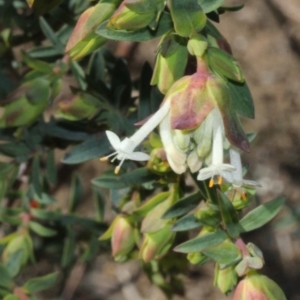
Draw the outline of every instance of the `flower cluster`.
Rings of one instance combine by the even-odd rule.
[[[225,81],[210,71],[203,58],[197,56],[197,70],[194,74],[182,77],[171,86],[166,94],[163,102],[157,112],[150,117],[132,136],[121,141],[117,135],[110,131],[106,131],[107,136],[115,152],[100,159],[102,162],[112,158],[112,162],[117,159],[120,161],[114,172],[119,173],[121,166],[126,159],[138,161],[145,161],[149,160],[149,155],[139,151],[134,151],[141,143],[158,126],[160,136],[169,165],[175,173],[182,174],[189,168],[191,172],[199,172],[197,179],[202,180],[210,179],[209,184],[211,188],[215,183],[222,184],[223,177],[237,191],[244,197],[245,193],[243,186],[257,186],[255,182],[243,180],[242,168],[239,151],[234,147],[238,147],[245,151],[249,150],[247,138],[240,126],[236,112],[232,108],[230,96]],[[224,150],[230,149],[230,163],[224,163]]]

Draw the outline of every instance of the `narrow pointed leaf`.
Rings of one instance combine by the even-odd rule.
[[[223,4],[224,0],[198,0],[198,2],[201,7],[205,13],[208,13],[213,11],[217,9]]]
[[[51,237],[57,234],[58,233],[54,230],[46,227],[36,222],[32,221],[29,224],[30,229],[34,231],[37,234],[43,237]]]
[[[270,201],[269,202],[259,206],[251,211],[245,216],[240,220],[240,224],[244,231],[247,232],[254,230],[261,227],[267,223],[277,215],[285,201],[285,197],[279,197],[281,198],[276,198]]]
[[[177,232],[178,231],[186,231],[200,227],[202,224],[193,216],[195,215],[188,215],[186,216],[185,216],[180,219],[173,225],[172,230],[173,231]]]
[[[96,33],[104,37],[112,40],[127,41],[133,41],[138,42],[150,40],[157,38],[163,35],[172,29],[173,27],[171,18],[169,14],[165,12],[163,12],[157,27],[156,30],[151,30],[149,27],[134,31],[119,30],[115,30],[110,28],[106,28],[108,21],[103,23],[97,28]]]
[[[226,233],[225,232],[220,230],[220,231],[215,232],[206,234],[206,235],[201,237],[197,237],[175,247],[174,251],[184,253],[200,252],[205,249],[212,246],[219,244],[224,241],[227,237]]]
[[[181,199],[178,201],[167,210],[163,216],[163,218],[167,219],[170,218],[174,218],[182,216],[190,211],[195,208],[199,204],[202,199],[201,194],[200,192],[197,192],[193,194]]]
[[[68,152],[67,152],[62,160],[63,163],[70,164],[75,164],[84,162],[95,158],[104,156],[109,150],[109,143],[106,136],[101,136],[103,137],[96,137],[88,140],[83,143],[78,145],[73,148]]]
[[[4,288],[8,288],[12,287],[13,283],[13,281],[8,271],[5,267],[4,265],[0,264],[0,279],[1,277],[0,283],[0,287]]]
[[[30,293],[30,294],[39,292],[47,289],[53,286],[56,282],[58,278],[58,273],[55,272],[44,276],[33,278],[29,280],[24,284],[23,288]]]
[[[242,83],[233,82],[228,80],[227,85],[228,87],[230,92],[234,107],[237,113],[245,117],[251,118],[254,119],[255,115],[253,99],[250,91],[246,82]]]

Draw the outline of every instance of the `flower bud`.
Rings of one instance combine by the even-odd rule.
[[[112,15],[119,4],[120,0],[104,0],[99,3],[93,7],[89,8],[81,14],[73,31],[67,43],[65,51],[69,54],[72,59],[78,59],[90,53],[98,48],[103,45],[106,41],[106,39],[98,35],[94,32],[97,27],[106,20]]]
[[[151,85],[157,85],[158,89],[165,95],[173,83],[182,77],[184,73],[186,66],[188,57],[188,53],[185,45],[183,41],[179,36],[173,34],[171,35],[166,35],[162,40],[158,48],[160,51],[157,55],[155,66],[152,77],[151,81]]]
[[[93,116],[97,110],[98,105],[99,107],[99,102],[97,99],[90,95],[82,93],[80,93],[70,98],[62,100],[58,104],[59,109],[56,113],[56,117],[61,118],[72,121],[83,120],[81,119],[89,118]]]
[[[171,231],[172,224],[166,224],[163,228],[155,232],[147,233],[144,234],[144,239],[139,253],[139,257],[146,263],[152,261],[150,260],[158,259],[167,253],[171,246],[172,246],[174,238],[175,238],[175,233]]]
[[[165,173],[170,171],[171,169],[168,163],[166,156],[166,154],[163,148],[159,148],[151,151],[149,160],[147,164],[147,168],[148,168],[152,171],[159,174]]]
[[[36,121],[44,111],[47,106],[49,99],[51,95],[51,91],[50,82],[43,78],[37,78],[23,84],[16,90],[11,94],[7,96],[7,98],[2,100],[2,106],[0,112],[0,128],[21,126],[24,125],[29,125]]]
[[[112,254],[115,258],[117,261],[121,259],[125,256],[131,251],[135,244],[134,233],[134,229],[132,225],[130,223],[125,217],[119,216],[118,219],[114,225],[114,227],[112,233],[111,242],[112,250]]]
[[[155,19],[156,15],[156,11],[154,10],[151,11],[146,13],[142,13],[142,14],[132,10],[128,7],[126,5],[126,1],[123,1],[119,7],[112,16],[109,20],[107,27],[109,28],[111,27],[117,30],[124,30],[133,31],[144,28],[147,26]]]
[[[232,289],[236,286],[238,278],[238,276],[235,270],[234,271],[234,266],[230,266],[226,268],[222,269],[220,269],[220,264],[216,263],[214,282],[214,286],[217,286],[223,294],[227,294],[232,291]]]
[[[190,54],[198,57],[202,57],[206,50],[208,45],[208,43],[204,36],[198,35],[194,35],[189,39],[187,47]]]
[[[283,292],[279,286],[272,280],[265,276],[255,272],[251,272],[241,281],[239,283],[234,293],[233,300],[254,300],[252,299],[259,300],[287,300]]]
[[[205,205],[196,211],[195,215],[194,215],[197,220],[198,220],[202,223],[209,226],[218,226],[216,225],[220,224],[221,218],[220,212],[217,206],[210,203],[205,203]]]
[[[191,264],[197,265],[201,265],[208,261],[210,259],[207,256],[200,252],[195,252],[193,253],[189,253],[187,254],[187,258]]]

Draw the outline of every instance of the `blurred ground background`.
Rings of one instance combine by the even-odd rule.
[[[287,198],[287,205],[274,223],[244,237],[246,241],[251,241],[257,244],[265,254],[266,266],[263,271],[278,283],[284,290],[289,300],[300,300],[300,236],[296,234],[300,227],[295,221],[282,227],[279,219],[291,213],[300,215],[300,75],[300,0],[269,0],[235,1],[227,0],[227,5],[245,2],[245,8],[239,12],[222,15],[219,28],[231,45],[233,52],[243,69],[254,99],[256,108],[256,120],[243,120],[248,132],[258,132],[258,136],[252,146],[251,153],[243,156],[244,161],[249,167],[249,177],[258,181],[262,186],[258,191],[258,202],[264,202],[284,194]],[[101,256],[90,267],[79,264],[72,271],[62,299],[95,300],[161,300],[166,299],[159,289],[151,285],[142,272],[138,262],[115,264],[111,258]],[[199,268],[193,268],[185,279],[187,292],[185,297],[175,297],[174,300],[216,300],[229,299],[212,286],[213,266],[209,264]],[[118,55],[127,55],[129,65],[134,72],[139,72],[143,63],[147,60],[153,64],[155,56],[156,42],[151,41],[135,47],[133,52],[129,44],[113,44]],[[93,162],[83,167],[91,178],[98,176],[104,166]],[[82,214],[91,215],[91,207],[85,203],[82,207]]]

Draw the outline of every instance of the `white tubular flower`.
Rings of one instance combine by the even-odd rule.
[[[169,113],[166,118],[164,118],[160,124],[160,135],[166,154],[168,162],[172,169],[175,173],[180,174],[184,173],[186,170],[186,154],[178,148],[174,142],[170,121],[170,118]]]
[[[255,181],[247,180],[243,179],[243,172],[240,154],[237,150],[231,148],[229,152],[230,156],[230,162],[235,168],[236,169],[230,172],[225,172],[224,171],[223,176],[226,180],[227,181],[232,184],[233,189],[234,189],[241,194],[242,199],[246,200],[246,196],[244,187],[242,186],[249,187],[255,187],[260,185]]]
[[[222,184],[222,177],[225,172],[230,172],[236,169],[230,164],[224,164],[223,159],[223,141],[224,139],[223,134],[224,130],[220,112],[216,109],[211,113],[215,113],[213,128],[213,136],[212,157],[212,161],[211,165],[207,167],[200,170],[197,179],[200,180],[205,180],[210,178],[209,187],[213,186],[215,182],[214,180],[215,176],[218,176],[217,184]]]
[[[127,159],[138,161],[145,161],[149,159],[149,155],[145,153],[141,152],[134,152],[134,150],[154,129],[166,116],[170,108],[170,102],[165,102],[159,109],[156,113],[151,116],[149,120],[138,129],[130,138],[125,138],[122,142],[116,134],[110,131],[106,131],[107,138],[115,151],[111,154],[105,157],[100,158],[100,161],[107,161],[110,157],[114,158],[110,161],[117,159],[121,161],[115,170],[115,174],[118,174],[123,163]]]

